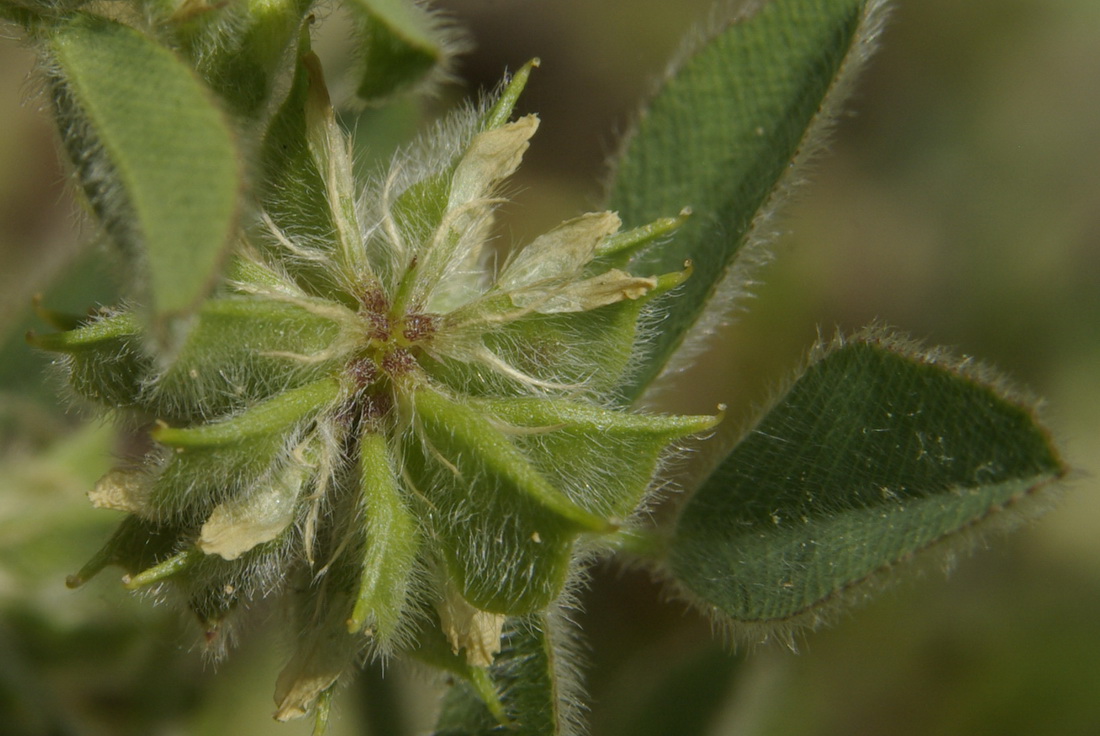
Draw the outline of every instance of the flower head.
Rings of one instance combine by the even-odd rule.
[[[638,344],[637,325],[646,303],[680,283],[687,273],[636,275],[608,266],[609,256],[674,229],[675,219],[623,234],[614,212],[587,213],[559,225],[495,267],[489,239],[502,183],[515,171],[539,122],[533,115],[507,121],[529,68],[522,70],[492,106],[465,111],[444,123],[359,194],[352,180],[348,144],[335,122],[315,64],[299,83],[309,143],[308,159],[321,190],[311,194],[318,227],[308,227],[288,207],[266,206],[242,241],[222,289],[200,309],[181,348],[169,358],[147,354],[137,321],[127,310],[109,311],[73,330],[38,338],[40,346],[66,353],[73,389],[128,416],[151,419],[151,451],[106,475],[91,493],[93,503],[130,514],[102,551],[71,581],[77,584],[110,563],[124,567],[128,587],[159,586],[178,593],[203,623],[209,641],[219,646],[230,623],[262,599],[285,597],[303,622],[297,653],[279,678],[278,717],[301,716],[363,653],[386,654],[419,647],[438,633],[474,667],[491,662],[504,617],[541,610],[559,598],[580,552],[621,529],[644,499],[669,444],[714,426],[715,418],[643,415],[616,406],[615,391]]]

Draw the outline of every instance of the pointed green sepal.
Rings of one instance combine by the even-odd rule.
[[[286,392],[259,404],[236,417],[188,428],[175,428],[162,425],[153,429],[151,433],[154,440],[183,454],[188,451],[230,446],[258,438],[280,433],[309,415],[319,412],[332,403],[340,393],[340,383],[334,379],[325,379]]]
[[[361,281],[371,274],[356,210],[357,191],[353,178],[350,142],[337,121],[318,56],[310,50],[308,38],[302,39],[288,94],[270,124],[261,149],[262,181],[269,183],[259,193],[266,214],[252,232],[252,241],[275,263],[283,265],[305,292],[356,307],[355,299],[347,293],[349,277]]]
[[[352,615],[347,623],[349,632],[358,633],[369,627],[371,633],[383,646],[391,641],[405,617],[420,540],[419,531],[398,482],[398,471],[384,435],[368,431],[361,439],[359,463],[364,540],[362,569]]]
[[[77,573],[66,578],[67,587],[76,588],[84,584],[108,566],[116,566],[123,569],[128,577],[154,567],[173,557],[177,551],[181,530],[173,525],[161,525],[130,515],[119,526],[107,542]]]
[[[139,321],[132,313],[122,312],[98,317],[75,329],[49,334],[28,333],[26,341],[33,346],[44,350],[65,354],[69,385],[78,395],[111,408],[131,407],[141,403],[145,380],[151,371],[152,361],[143,348]]]
[[[186,571],[202,557],[201,551],[192,548],[179,552],[154,566],[146,569],[137,574],[124,576],[123,583],[127,589],[136,590],[165,580]]]
[[[446,398],[436,391],[425,389],[416,392],[413,402],[419,425],[428,441],[440,455],[440,459],[452,463],[459,476],[470,477],[484,473],[498,480],[502,489],[509,489],[536,505],[586,531],[595,532],[611,532],[615,526],[605,519],[579,506],[547,481],[505,434],[473,406]],[[470,472],[464,472],[463,466],[470,462]]]
[[[433,522],[450,571],[462,596],[478,609],[494,613],[524,613],[544,607],[559,595],[568,573],[573,542],[583,532],[608,533],[616,528],[612,522],[582,507],[557,488],[529,461],[506,433],[474,407],[450,399],[426,388],[414,393],[412,408],[421,440],[406,443],[406,464],[416,491],[434,506]]]
[[[660,218],[650,223],[614,235],[604,240],[597,248],[595,252],[597,259],[604,258],[613,258],[619,256],[628,256],[644,246],[648,246],[656,241],[668,238],[688,220],[692,213],[690,209],[685,207],[681,211],[678,216]]]
[[[334,284],[326,266],[309,259],[295,258],[295,253],[288,251],[283,243],[291,241],[285,235],[292,232],[298,240],[312,246],[331,250],[336,225],[327,198],[319,195],[326,190],[325,178],[311,150],[306,110],[322,95],[323,80],[316,79],[316,69],[306,61],[313,59],[307,36],[302,41],[288,94],[269,125],[260,150],[261,182],[258,193],[269,222],[250,239],[271,262],[285,266],[294,263],[289,270],[302,290],[315,295],[328,295],[334,292]]]
[[[188,423],[230,413],[286,389],[295,389],[331,374],[345,361],[354,341],[357,320],[353,312],[330,302],[300,297],[292,301],[256,296],[228,296],[206,300],[172,362],[162,369],[146,389],[144,399],[148,410],[169,421]]]
[[[711,430],[720,419],[714,416],[645,415],[605,409],[591,404],[557,399],[518,398],[474,400],[470,404],[503,423],[503,431],[510,433],[513,442],[552,483],[565,490],[577,503],[606,517],[620,519],[634,510],[649,489],[665,451],[676,440]]]
[[[540,65],[540,59],[534,58],[525,63],[508,81],[499,97],[488,110],[482,121],[482,127],[487,130],[500,127],[509,121],[520,96],[525,88],[532,70]]]
[[[448,317],[462,329],[466,320],[472,325],[471,334],[484,328],[482,322],[493,326],[475,338],[483,342],[488,354],[505,366],[503,371],[485,371],[475,355],[465,362],[449,361],[441,354],[439,361],[424,360],[425,369],[440,381],[460,392],[476,395],[515,394],[531,385],[561,390],[584,387],[602,397],[617,401],[626,376],[634,362],[639,320],[646,305],[653,299],[682,284],[691,274],[690,264],[684,270],[637,281],[643,285],[628,297],[587,310],[544,313],[527,311],[517,318],[511,318],[519,311],[507,294],[496,294],[460,309]],[[629,277],[621,272],[609,278]]]
[[[151,435],[155,441],[172,451],[160,475],[156,477],[149,499],[149,510],[160,518],[193,514],[197,511],[211,513],[215,506],[254,486],[265,474],[276,472],[275,461],[292,453],[297,428],[332,405],[341,393],[340,382],[334,379],[325,379],[284,393],[258,404],[237,416],[188,428],[175,428],[162,425],[153,429]]]
[[[33,306],[36,316],[41,320],[55,329],[61,331],[68,331],[75,330],[87,323],[89,319],[88,315],[80,315],[63,312],[46,307],[43,302],[42,294],[36,294],[33,298]]]

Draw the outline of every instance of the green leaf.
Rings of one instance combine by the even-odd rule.
[[[671,242],[642,248],[628,261],[633,273],[665,273],[682,268],[685,259],[693,261],[695,271],[678,296],[663,303],[668,312],[626,394],[636,398],[666,367],[694,324],[702,337],[740,294],[748,267],[761,258],[745,247],[763,240],[770,215],[790,183],[792,166],[817,149],[839,101],[838,85],[866,54],[882,13],[879,0],[777,0],[762,5],[751,17],[725,26],[681,60],[638,122],[623,151],[610,193],[609,209],[617,211],[626,227],[637,227],[690,206],[693,215]],[[622,266],[627,256],[609,257],[609,263]]]
[[[473,683],[466,682],[453,686],[445,698],[434,736],[486,736],[499,733],[515,734],[519,736],[554,736],[578,732],[578,715],[575,711],[573,689],[575,685],[562,670],[562,659],[570,657],[570,653],[562,651],[563,632],[556,629],[562,626],[554,612],[509,619],[506,623],[502,649],[489,670],[489,676],[503,706],[503,719],[493,715]]]
[[[450,58],[462,45],[455,31],[442,23],[438,17],[411,0],[352,0],[347,5],[352,14],[360,37],[362,64],[357,91],[359,97],[368,102],[379,102],[395,95],[418,87],[433,76],[444,75]]]
[[[965,542],[975,532],[999,520],[1013,520],[1010,509],[1024,506],[1067,472],[1044,430],[1037,425],[1030,409],[1004,396],[966,362],[954,363],[940,353],[919,354],[898,340],[863,336],[838,344],[818,357],[711,475],[682,512],[671,548],[671,569],[682,585],[710,610],[739,624],[813,622],[831,599],[847,599],[863,592],[861,585],[917,553],[955,538]]]
[[[234,137],[226,120],[198,78],[173,54],[137,30],[99,16],[79,14],[43,34],[49,58],[49,77],[61,135],[89,200],[108,231],[130,257],[137,258],[148,285],[143,296],[155,338],[162,347],[173,343],[173,320],[189,315],[212,288],[226,251],[234,237],[242,182],[242,168]]]

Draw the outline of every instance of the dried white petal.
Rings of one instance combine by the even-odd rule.
[[[145,471],[133,468],[114,468],[99,479],[92,490],[87,495],[94,508],[102,508],[123,511],[142,516],[146,515],[149,486],[149,476]]]
[[[347,664],[342,659],[339,665],[327,668],[314,666],[319,662],[293,662],[281,672],[277,682],[275,700],[277,707],[274,719],[283,722],[300,718],[308,713],[320,695],[335,683]]]
[[[301,644],[277,678],[274,700],[276,707],[275,718],[281,722],[303,717],[311,710],[321,694],[333,686],[354,660],[359,651],[358,640],[347,634],[344,625],[346,613],[336,600],[328,605],[328,612],[306,640]]]
[[[491,665],[496,655],[500,652],[503,627],[506,617],[501,614],[493,614],[476,608],[451,589],[438,606],[441,626],[451,645],[453,653],[457,654],[464,649],[467,662],[473,666],[486,667]]]
[[[456,209],[476,200],[489,196],[496,184],[511,175],[518,167],[533,135],[537,129],[539,122],[536,116],[528,115],[513,122],[478,134],[474,137],[455,170],[451,185],[447,208]]]
[[[293,465],[269,484],[258,487],[253,493],[217,505],[203,526],[196,546],[206,554],[217,554],[227,560],[233,560],[258,545],[275,539],[294,521],[297,497],[303,481],[303,468]]]
[[[619,217],[613,212],[589,213],[565,222],[531,242],[504,268],[498,280],[499,285],[505,292],[548,281],[576,278],[593,257],[598,244],[607,237],[615,233],[621,225]]]
[[[476,134],[457,165],[452,180],[446,212],[434,235],[421,252],[416,300],[426,305],[428,311],[445,313],[476,297],[484,286],[482,281],[484,249],[491,230],[495,201],[492,196],[497,185],[517,169],[528,146],[528,141],[538,128],[538,117],[529,115],[514,122]]]
[[[650,277],[638,277],[617,269],[613,269],[605,273],[582,281],[569,283],[557,288],[543,289],[535,288],[517,291],[510,294],[513,304],[518,307],[531,309],[542,314],[587,311],[628,299],[633,300],[641,297],[657,286],[657,279]]]

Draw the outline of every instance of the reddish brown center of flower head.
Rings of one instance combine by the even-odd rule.
[[[371,286],[364,289],[359,298],[360,305],[359,314],[362,321],[363,346],[361,352],[347,364],[346,372],[356,388],[354,396],[340,414],[353,421],[377,421],[387,415],[394,404],[393,393],[396,385],[408,380],[418,371],[416,354],[427,341],[431,340],[439,325],[440,316],[416,311],[400,314],[395,312],[393,304],[380,287]]]
[[[411,313],[405,316],[401,333],[405,341],[411,344],[431,337],[438,328],[438,315],[419,313]]]

